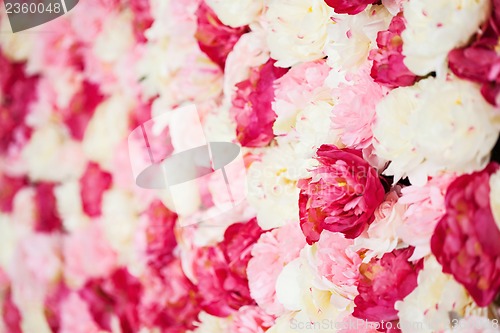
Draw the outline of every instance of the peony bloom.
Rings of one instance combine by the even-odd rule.
[[[244,26],[256,21],[261,13],[263,6],[263,0],[206,0],[206,2],[212,9],[222,23],[231,27],[235,28]]]
[[[372,139],[372,126],[375,120],[376,113],[375,111],[377,103],[382,99],[386,92],[379,84],[375,83],[369,75],[366,65],[355,74],[346,75],[346,82],[340,84],[337,88],[333,90],[334,100],[334,106],[331,114],[332,122],[332,127],[338,134],[343,144],[350,148],[361,149],[368,147]]]
[[[443,73],[446,69],[446,59],[449,52],[453,49],[465,45],[474,33],[479,29],[481,24],[486,21],[490,6],[490,0],[422,0],[420,1],[409,1],[404,4],[404,16],[406,20],[406,28],[402,33],[404,62],[410,71],[420,76],[424,76],[431,72],[436,71]]]
[[[267,313],[273,315],[279,315],[283,313],[284,309],[282,305],[277,301],[275,287],[277,279],[283,268],[287,264],[298,257],[301,249],[306,245],[298,223],[290,223],[286,225],[272,230],[261,235],[259,239],[252,249],[252,257],[248,263],[247,271],[250,293],[252,297],[260,307]]]
[[[385,254],[381,259],[373,260],[369,263],[360,265],[360,270],[361,276],[358,287],[358,291],[359,295],[354,299],[355,306],[353,316],[357,318],[367,320],[373,322],[393,322],[398,320],[397,311],[394,306],[397,301],[403,299],[414,290],[417,285],[417,278],[418,272],[423,268],[423,261],[412,262],[407,261],[414,251],[412,247],[395,251]]]
[[[353,15],[357,14],[361,12],[369,5],[378,1],[370,0],[325,0],[326,4],[334,9],[335,12],[339,14],[346,14]]]
[[[280,68],[274,67],[274,61],[270,59],[267,63],[257,68],[252,68],[249,79],[236,84],[237,91],[233,98],[231,112],[237,123],[237,130],[238,140],[242,146],[251,147],[259,147],[268,145],[274,137],[273,130],[273,124],[277,116],[272,109],[271,104],[274,98],[274,81],[285,74],[287,70]]]
[[[433,78],[425,79],[410,87],[402,87],[392,90],[377,106],[377,118],[373,129],[374,137],[373,143],[376,155],[391,162],[383,174],[392,175],[398,180],[407,176],[412,184],[422,187],[430,177],[439,176],[444,173],[464,173],[482,169],[497,139],[500,126],[500,119],[497,111],[483,99],[475,84],[449,76],[446,80]]]
[[[317,248],[316,255],[318,273],[321,277],[331,283],[334,290],[341,295],[346,298],[353,300],[357,294],[357,285],[360,277],[359,268],[362,260],[358,253],[353,250],[352,245],[354,244],[353,240],[347,239],[340,233],[334,233],[326,232],[321,235],[320,239],[316,244]]]
[[[89,162],[85,171],[80,180],[80,193],[82,201],[82,207],[84,212],[91,217],[97,217],[101,215],[101,208],[103,193],[110,188],[112,184],[112,178],[111,174],[101,169],[97,163]]]
[[[289,67],[299,63],[320,59],[324,56],[323,49],[326,44],[328,37],[327,32],[328,26],[333,24],[330,18],[333,11],[325,4],[324,0],[289,0],[285,1],[277,0],[271,0],[267,2],[267,9],[264,15],[265,25],[267,33],[267,41],[271,54],[271,58],[277,60],[276,65],[280,67]]]
[[[371,71],[372,78],[378,83],[393,88],[403,86],[410,86],[414,84],[417,78],[404,64],[404,57],[402,53],[403,49],[403,42],[401,38],[401,34],[405,28],[405,21],[401,13],[393,18],[388,29],[383,31],[379,31],[377,37],[377,43],[378,49],[371,51],[369,59],[374,61]]]
[[[120,268],[111,273],[110,275],[104,278],[93,279],[87,282],[84,287],[78,291],[80,298],[86,302],[93,319],[101,330],[111,331],[113,323],[117,319],[122,333],[132,333],[137,332],[140,326],[139,320],[138,307],[142,293],[143,293],[142,286],[137,278],[133,276],[124,268]]]
[[[399,202],[400,190],[400,186],[396,185],[386,196],[384,200],[375,211],[375,219],[365,232],[355,239],[353,249],[357,251],[360,250],[366,250],[364,253],[364,262],[368,262],[374,257],[380,258],[386,253],[391,252],[400,245],[400,240],[397,233],[398,228],[402,225],[404,216],[406,209],[405,205]]]
[[[228,328],[227,333],[263,333],[274,324],[274,317],[267,314],[259,307],[255,306],[242,306],[234,316],[234,318]]]
[[[498,65],[500,61],[500,56],[497,51],[499,35],[498,27],[500,22],[500,2],[496,0],[492,2],[493,6],[492,15],[488,21],[488,25],[477,40],[470,46],[463,48],[458,48],[451,51],[448,56],[449,66],[452,72],[459,77],[465,79],[482,84],[481,92],[487,101],[493,105],[498,105],[497,97],[500,92],[500,77],[498,71]]]
[[[402,195],[398,202],[407,206],[403,216],[403,223],[397,228],[397,235],[406,243],[416,248],[411,259],[414,260],[425,257],[431,253],[430,246],[430,240],[437,224],[444,214],[446,210],[444,197],[449,184],[456,178],[453,176],[443,176],[430,179],[427,184],[421,187],[413,185],[405,187],[401,190]]]
[[[456,280],[464,286],[479,306],[488,306],[494,299],[500,290],[500,263],[498,259],[500,255],[500,230],[495,222],[492,212],[489,198],[490,188],[489,181],[492,174],[499,169],[499,164],[491,163],[482,171],[462,176],[453,181],[448,188],[445,199],[446,207],[446,213],[437,225],[431,240],[431,250],[443,267],[443,272],[452,274]]]
[[[246,269],[251,256],[251,249],[260,236],[262,231],[258,226],[255,218],[245,223],[236,223],[227,228],[224,234],[224,240],[216,246],[199,248],[192,262],[194,275],[199,289],[200,296],[202,297],[201,306],[203,310],[213,315],[223,317],[227,316],[235,312],[243,305],[254,305],[255,301],[251,298],[248,286],[247,274]]]
[[[202,0],[196,14],[198,21],[198,27],[195,36],[198,41],[198,44],[201,50],[215,63],[223,70],[227,56],[237,42],[241,35],[247,32],[247,27],[233,28],[226,26],[222,23],[212,9]]]
[[[300,191],[299,206],[301,227],[308,243],[311,244],[319,240],[321,232],[325,229],[334,232],[343,232],[347,238],[354,238],[360,235],[365,227],[374,221],[374,211],[384,198],[384,190],[377,173],[367,162],[363,160],[361,152],[353,149],[340,149],[332,145],[322,145],[317,152],[318,167],[312,171],[314,177],[300,180],[298,184]]]

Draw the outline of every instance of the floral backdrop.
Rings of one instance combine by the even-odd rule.
[[[2,4],[0,29],[0,333],[148,333],[437,332],[499,332],[500,250],[500,145],[496,146],[500,130],[500,0],[82,0],[67,14],[26,32],[12,33]],[[230,180],[242,184],[241,203],[223,215],[207,217],[209,224],[190,224],[195,213],[202,217],[226,199],[224,179],[215,174],[197,180],[180,192],[182,207],[175,207],[165,191],[138,187],[132,167],[136,157],[129,134],[142,124],[187,105],[195,105],[208,139],[240,144],[243,167],[228,170]],[[160,148],[174,154],[186,149],[195,121],[171,127]]]

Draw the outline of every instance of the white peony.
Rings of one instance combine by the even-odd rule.
[[[125,96],[117,95],[113,95],[98,106],[87,127],[84,136],[83,143],[83,147],[85,154],[89,159],[99,163],[102,168],[106,170],[110,170],[115,149],[128,135],[128,115],[134,104],[130,99]]]
[[[263,8],[263,0],[207,0],[206,2],[214,11],[221,22],[226,25],[233,27],[239,27],[247,25],[257,20]]]
[[[490,0],[410,0],[404,4],[404,16],[406,20],[406,29],[402,32],[403,46],[403,53],[406,57],[404,61],[406,65],[413,73],[423,76],[434,71],[442,71],[446,66],[445,62],[448,54],[452,49],[465,45],[473,34],[479,31],[480,25],[485,21],[489,14]]]
[[[83,158],[82,147],[78,142],[72,140],[66,132],[62,125],[51,123],[47,124],[35,130],[30,140],[23,150],[22,155],[26,163],[29,177],[33,180],[39,181],[40,180],[57,182],[79,177],[82,173],[85,167],[85,159]]]
[[[306,178],[307,174],[307,167],[302,159],[298,158],[292,145],[286,144],[282,146],[267,148],[264,152],[260,161],[253,162],[249,168],[247,176],[248,182],[248,202],[257,210],[257,219],[260,227],[266,230],[282,226],[290,222],[294,223],[298,223],[299,215],[297,202],[299,197],[299,190],[297,187],[297,181],[301,178]]]
[[[276,66],[283,67],[289,67],[297,63],[315,60],[324,57],[323,50],[327,42],[328,37],[327,30],[329,26],[333,24],[331,17],[333,10],[322,0],[269,0],[267,4],[267,10],[265,15],[267,34],[268,32],[267,40],[271,53],[271,57],[277,60]]]
[[[420,81],[416,86],[395,89],[377,105],[377,119],[374,128],[374,145],[377,156],[392,162],[384,174],[395,176],[395,180],[408,176],[412,184],[421,185],[426,183],[428,176],[435,176],[445,172],[467,173],[482,169],[487,162],[491,150],[496,142],[500,128],[500,113],[483,99],[476,84],[455,78],[441,79],[430,78]]]
[[[490,204],[493,215],[496,223],[500,230],[500,171],[498,171],[490,177]]]
[[[473,301],[462,286],[450,275],[442,273],[442,267],[432,255],[424,262],[424,269],[418,274],[418,284],[416,288],[401,301],[396,302],[395,307],[398,311],[402,331],[409,333],[431,333],[450,328],[450,312],[455,312],[458,316],[462,316],[470,311]]]
[[[340,69],[346,71],[351,71],[357,69],[368,61],[369,51],[377,47],[376,40],[379,31],[387,30],[392,17],[388,11],[382,6],[369,6],[366,10],[356,15],[340,15],[336,14],[333,18],[335,24],[329,25],[328,30],[329,41],[325,49],[325,53],[328,57],[328,62],[331,67]]]

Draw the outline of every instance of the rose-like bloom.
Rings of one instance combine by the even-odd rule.
[[[276,281],[284,266],[298,257],[301,249],[306,245],[298,223],[291,223],[272,230],[262,235],[252,249],[252,257],[248,264],[247,271],[250,293],[252,297],[257,303],[266,313],[274,315],[281,315],[284,311],[283,306],[277,301],[275,287]]]
[[[263,0],[206,0],[206,2],[213,10],[221,22],[233,28],[245,26],[257,20],[263,8]]]
[[[316,253],[317,269],[320,276],[332,283],[333,289],[341,295],[351,300],[353,300],[357,294],[357,286],[359,279],[359,267],[362,260],[358,253],[351,247],[354,243],[351,239],[346,239],[342,234],[326,232],[321,235],[320,240],[316,243],[317,249]]]
[[[262,231],[258,226],[255,218],[245,223],[236,223],[227,228],[224,234],[224,240],[216,246],[206,247],[198,249],[192,263],[193,269],[200,295],[202,297],[201,304],[203,310],[213,315],[224,317],[236,312],[242,305],[254,305],[255,303],[250,294],[247,277],[246,269],[251,256],[251,249],[260,236]]]
[[[83,211],[90,217],[97,217],[101,215],[101,206],[103,193],[112,186],[112,178],[111,174],[101,169],[97,163],[89,162],[85,171],[80,180],[80,195],[81,195]]]
[[[400,190],[400,186],[395,186],[386,196],[384,202],[379,205],[375,212],[375,219],[365,232],[355,239],[353,249],[356,251],[365,249],[363,262],[368,262],[374,257],[380,258],[386,253],[393,251],[400,243],[397,231],[403,222],[403,216],[406,209],[405,205],[399,202]]]
[[[450,52],[448,56],[448,60],[450,68],[454,74],[461,78],[482,84],[481,92],[487,101],[493,105],[498,105],[497,97],[500,92],[500,77],[498,71],[498,65],[500,61],[500,56],[497,52],[499,33],[497,28],[500,22],[500,2],[497,0],[492,1],[493,6],[492,15],[489,20],[487,28],[481,33],[480,38],[468,47],[455,49]]]
[[[274,324],[274,317],[266,313],[260,308],[256,306],[242,306],[234,316],[234,320],[232,322],[229,326],[227,333],[263,333]]]
[[[415,74],[422,76],[434,71],[442,72],[445,67],[446,57],[452,49],[465,45],[486,19],[490,8],[490,0],[424,0],[420,1],[409,1],[404,4],[404,16],[406,20],[406,29],[402,32],[404,61],[405,65]]]
[[[456,178],[452,176],[443,176],[430,179],[423,187],[413,185],[405,187],[401,190],[402,195],[398,202],[407,206],[406,210],[403,217],[403,223],[398,227],[397,234],[405,243],[416,248],[411,259],[413,260],[425,257],[431,253],[430,246],[430,240],[437,224],[444,214],[446,209],[444,197],[449,184]]]
[[[364,149],[370,145],[372,137],[372,126],[375,120],[376,110],[377,103],[382,99],[385,94],[385,90],[370,77],[368,68],[366,66],[354,74],[346,75],[346,82],[340,84],[337,88],[333,90],[334,99],[334,106],[331,114],[332,122],[332,127],[338,134],[343,144],[350,148]]]
[[[413,248],[410,247],[405,249],[395,250],[393,252],[385,254],[381,259],[373,260],[369,263],[360,265],[360,270],[361,276],[358,287],[358,291],[359,295],[354,299],[355,306],[353,314],[354,317],[374,322],[393,322],[398,320],[397,311],[394,306],[397,301],[403,299],[414,290],[417,285],[417,280],[418,272],[423,268],[423,259],[413,263],[408,261],[413,252]]]
[[[289,67],[295,64],[319,59],[323,57],[323,49],[327,41],[327,27],[333,23],[330,18],[332,11],[325,3],[324,0],[271,0],[266,2],[267,8],[265,16],[267,35],[267,40],[271,53],[271,57],[277,61],[276,65],[282,67]]]
[[[423,269],[419,272],[417,281],[418,283],[417,287],[401,301],[396,302],[395,307],[398,311],[399,320],[402,331],[406,333],[428,333],[439,332],[450,327],[450,313],[460,316],[464,316],[467,312],[477,310],[472,304],[473,302],[463,286],[456,282],[451,275],[442,273],[442,267],[437,261],[434,256],[430,256],[425,260]],[[414,324],[419,322],[419,326]]]
[[[361,152],[353,149],[340,149],[331,145],[322,145],[317,152],[317,159],[319,166],[312,171],[314,177],[300,180],[298,184],[300,191],[299,206],[301,227],[308,243],[311,244],[319,240],[319,236],[324,229],[334,232],[343,232],[347,238],[354,238],[360,235],[365,227],[374,221],[374,211],[384,198],[384,189],[378,177],[376,170],[363,160]]]
[[[250,78],[235,85],[237,90],[232,102],[231,112],[237,123],[237,129],[238,140],[242,146],[255,147],[266,146],[274,138],[273,127],[276,115],[272,109],[271,104],[274,99],[274,81],[285,74],[287,70],[280,68],[274,67],[275,62],[271,59],[265,64],[251,70]]]
[[[383,85],[393,88],[403,86],[409,86],[413,85],[417,78],[404,64],[404,57],[402,53],[403,49],[403,43],[401,38],[401,34],[405,28],[405,21],[401,13],[393,18],[388,29],[383,31],[379,31],[377,37],[377,43],[378,49],[371,51],[369,59],[374,61],[371,71],[371,75],[375,81]]]
[[[38,77],[34,76],[29,76],[25,71],[25,63],[15,63],[9,60],[0,49],[0,72],[2,72],[2,77],[0,81],[0,152],[5,153],[10,144],[19,140],[20,137],[29,138],[30,130],[25,123],[25,119],[30,110],[30,104],[35,100],[37,89]]]
[[[308,62],[294,66],[285,74],[280,78],[276,80],[275,98],[272,102],[272,107],[277,116],[273,128],[275,135],[281,135],[289,133],[296,125],[298,118],[298,114],[310,104],[323,100],[329,100],[331,93],[330,89],[325,87],[325,81],[330,71],[330,68],[323,59],[312,62]]]
[[[378,32],[387,29],[392,17],[386,9],[382,6],[372,6],[372,7],[356,15],[335,15],[331,17],[335,24],[328,26],[328,42],[325,48],[325,53],[328,57],[327,61],[329,65],[337,71],[350,73],[355,72],[360,68],[367,65],[370,51],[376,47],[376,41]]]
[[[196,13],[198,21],[198,27],[195,36],[198,41],[198,44],[201,50],[215,63],[223,70],[227,56],[242,34],[248,32],[247,27],[236,28],[232,28],[224,25],[210,7],[203,1],[202,1]]]
[[[489,181],[490,175],[499,169],[498,163],[490,163],[483,171],[461,176],[451,183],[447,190],[445,199],[446,207],[446,213],[437,225],[431,240],[431,250],[443,267],[443,272],[452,274],[457,281],[463,284],[479,306],[488,306],[494,299],[500,290],[500,263],[498,259],[500,255],[500,230],[495,222],[490,205],[489,194],[490,190]]]
[[[430,78],[419,81],[416,85],[409,87],[402,87],[392,90],[377,106],[377,118],[373,129],[374,137],[373,143],[376,155],[391,162],[383,174],[394,175],[395,180],[408,176],[412,184],[422,186],[427,182],[429,176],[434,177],[446,172],[450,173],[455,172],[459,173],[472,172],[484,168],[491,150],[497,140],[500,123],[497,110],[484,100],[475,84],[452,77],[446,79]]]
[[[354,15],[359,13],[365,9],[369,5],[376,2],[372,0],[325,0],[326,4],[334,9],[335,12],[339,14],[345,14]]]
[[[138,279],[130,274],[126,268],[121,268],[116,270],[106,277],[88,281],[83,288],[78,291],[80,298],[84,300],[88,306],[93,319],[101,330],[111,331],[114,319],[118,319],[118,324],[122,333],[133,333],[138,331],[140,326],[139,320],[138,307],[143,290],[143,288]]]

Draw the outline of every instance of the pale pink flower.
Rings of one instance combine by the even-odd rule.
[[[323,232],[317,244],[317,257],[318,273],[334,285],[336,290],[344,296],[353,299],[357,294],[357,285],[359,278],[359,267],[362,261],[361,257],[352,248],[354,241],[346,238],[340,233]]]
[[[107,276],[112,271],[116,264],[116,255],[104,236],[102,228],[98,221],[93,221],[83,229],[78,230],[65,237],[63,244],[64,258],[64,270],[67,281],[70,285],[82,286],[88,279]]]
[[[59,317],[60,315],[60,326],[59,333],[97,333],[100,331],[98,326],[94,321],[91,315],[87,304],[79,297],[77,293],[71,293],[61,302]]]
[[[399,226],[397,232],[399,237],[406,243],[416,248],[411,259],[413,260],[418,259],[430,254],[430,239],[437,224],[446,211],[444,198],[446,190],[455,177],[451,176],[434,177],[423,187],[411,185],[402,189],[402,195],[398,202],[408,206],[403,218],[403,224]]]
[[[279,315],[283,313],[284,309],[277,299],[275,285],[278,277],[285,265],[298,257],[300,251],[306,244],[298,223],[290,223],[280,228],[274,229],[262,235],[252,249],[252,257],[248,264],[247,271],[251,296],[264,311],[273,315]]]
[[[274,317],[267,314],[259,307],[255,306],[242,306],[234,316],[234,318],[229,327],[229,333],[263,333],[274,324]]]

